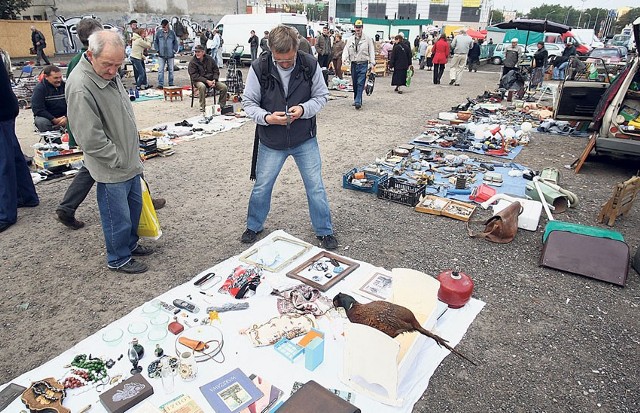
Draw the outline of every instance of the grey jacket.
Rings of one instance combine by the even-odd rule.
[[[458,34],[453,40],[451,44],[451,48],[454,54],[462,54],[467,55],[469,51],[473,46],[473,39],[469,36],[465,34]]]
[[[110,82],[97,75],[85,54],[67,80],[65,93],[67,102],[69,124],[73,128],[75,139],[84,152],[85,165],[96,182],[104,183],[117,183],[126,181],[141,173],[143,169],[139,154],[138,134],[133,109],[127,93],[118,75]]]

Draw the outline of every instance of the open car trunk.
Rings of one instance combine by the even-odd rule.
[[[626,66],[607,65],[600,59],[580,58],[585,63],[578,68],[567,68],[566,77],[560,86],[558,102],[554,110],[554,118],[560,120],[593,121],[592,127],[597,130],[595,150],[599,153],[623,157],[640,157],[640,58],[637,52],[635,56]],[[640,34],[640,17],[633,24],[637,47]]]

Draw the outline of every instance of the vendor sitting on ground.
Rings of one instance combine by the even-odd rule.
[[[207,91],[210,87],[219,91],[219,103],[221,107],[225,106],[227,98],[228,87],[224,83],[219,81],[219,69],[214,59],[205,53],[205,49],[200,45],[196,45],[194,49],[194,56],[190,62],[188,68],[189,75],[193,84],[198,90],[200,109],[203,113],[205,111]]]
[[[65,98],[65,84],[62,79],[62,72],[57,66],[49,65],[44,68],[44,78],[35,86],[31,101],[35,124],[37,128],[40,132],[44,132],[66,128],[67,124],[67,106]]]

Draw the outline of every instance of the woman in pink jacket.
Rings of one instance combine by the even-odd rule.
[[[450,47],[448,42],[446,38],[446,34],[442,33],[439,38],[433,46],[432,51],[434,69],[433,72],[433,80],[434,84],[440,84],[440,81],[445,69],[445,65],[450,54]]]

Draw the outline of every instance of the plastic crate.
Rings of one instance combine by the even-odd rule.
[[[358,168],[354,168],[343,175],[343,179],[342,184],[343,188],[355,190],[370,193],[378,193],[379,183],[388,179],[387,175],[379,176],[365,172],[365,177],[373,182],[373,186],[359,186],[351,183],[351,179],[356,172],[358,172]]]
[[[390,178],[379,183],[377,194],[378,198],[390,200],[390,201],[414,207],[418,204],[420,197],[425,195],[426,185],[420,185],[408,182],[391,176]]]

